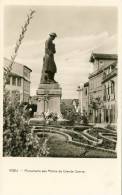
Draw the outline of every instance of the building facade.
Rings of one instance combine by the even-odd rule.
[[[104,122],[109,123],[116,123],[117,119],[117,62],[115,62],[111,64],[104,68],[103,78],[102,82],[104,90],[104,94],[103,98],[104,104]]]
[[[12,71],[11,71],[9,80],[6,87],[9,91],[13,102],[15,99],[15,98],[20,102],[28,102],[28,100],[30,96],[30,74],[32,71],[31,69],[26,66],[16,62],[15,61],[12,67]],[[4,68],[8,67],[10,63],[10,60],[6,58],[4,58]]]
[[[82,106],[82,110],[84,110],[87,114],[90,123],[116,123],[117,119],[117,68],[117,55],[113,54],[104,54],[92,53],[91,58],[90,56],[90,61],[93,65],[93,71],[89,76],[89,82],[85,83],[83,87]]]

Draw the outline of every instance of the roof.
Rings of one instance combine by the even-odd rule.
[[[14,60],[14,64],[17,64],[22,66],[26,68],[27,68],[31,73],[32,71],[30,68],[23,64],[19,63],[15,61]],[[4,60],[7,61],[9,62],[7,63],[11,62],[11,60],[5,57],[4,56]],[[5,69],[8,65],[9,64],[4,63],[4,64]]]
[[[115,61],[111,63],[101,67],[97,70],[92,73],[90,73],[88,78],[90,79],[91,78],[101,73],[106,69],[111,66],[116,67],[117,65],[117,61]]]
[[[92,53],[89,61],[92,62],[94,62],[95,59],[99,59],[112,60],[117,60],[118,56],[117,54],[110,54],[96,53]]]
[[[104,83],[111,79],[117,75],[117,68],[114,69],[114,70],[107,75],[104,75],[102,83]]]
[[[72,105],[75,100],[76,105],[80,104],[79,103],[79,100],[77,99],[62,99],[61,102],[63,102],[67,105]]]
[[[26,65],[22,65],[26,68],[31,72],[33,71],[28,67]]]
[[[74,99],[62,99],[61,102],[63,102],[68,105],[71,104],[72,104],[72,100]]]
[[[103,68],[100,69],[92,73],[90,73],[88,78],[90,79],[91,78],[97,75],[102,73],[103,72]]]
[[[111,66],[113,66],[115,68],[117,65],[117,61],[114,62],[104,67],[104,70]]]
[[[87,83],[84,83],[84,87],[85,87],[89,86],[89,82],[85,82]]]

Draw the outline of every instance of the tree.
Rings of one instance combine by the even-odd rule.
[[[98,116],[96,116],[96,111],[99,109],[103,108],[104,104],[102,100],[101,101],[101,97],[97,96],[99,97],[93,98],[95,99],[92,98],[90,102],[89,106],[94,112],[95,113],[94,118],[94,122],[97,122],[98,118]],[[91,112],[90,114],[89,112],[89,118],[90,116]]]
[[[81,118],[83,122],[83,124],[87,125],[88,123],[88,119],[86,115],[84,113],[81,117]]]
[[[76,122],[80,122],[81,118],[81,117],[80,113],[77,113],[75,108],[74,105],[70,104],[69,105],[64,103],[63,101],[61,104],[61,111],[63,118],[67,119],[68,121],[69,119],[69,123],[72,125]]]

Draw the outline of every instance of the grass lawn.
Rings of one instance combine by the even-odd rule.
[[[55,133],[55,134],[50,133],[45,135],[47,136],[48,135],[48,139],[49,137],[47,144],[49,148],[49,153],[48,157],[71,157],[88,158],[114,158],[117,156],[109,152],[100,151],[96,149],[88,148],[87,148],[84,146],[78,146],[74,144],[70,143],[67,142],[65,137],[62,135]]]
[[[106,151],[102,151],[95,149],[91,149],[90,151],[86,153],[85,157],[90,158],[116,158],[117,156],[117,155]]]
[[[52,157],[80,157],[81,154],[85,152],[85,148],[84,147],[82,148],[78,146],[76,146],[73,144],[67,142],[65,137],[62,135],[55,133],[56,134],[52,133],[48,133],[48,140],[47,144],[49,148],[49,155],[47,156]],[[45,137],[47,137],[47,132],[46,135]],[[41,137],[40,139],[42,139]]]

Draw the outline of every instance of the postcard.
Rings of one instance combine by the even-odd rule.
[[[121,44],[122,40],[121,35],[121,14],[122,2],[109,0],[105,2],[97,0],[87,1],[37,1],[27,1],[15,2],[11,0],[1,1],[1,90],[0,94],[1,102],[1,181],[2,186],[1,193],[3,195],[27,194],[32,195],[82,195],[121,195],[121,178],[120,174],[121,170],[121,114],[121,77],[122,73],[121,62]]]

